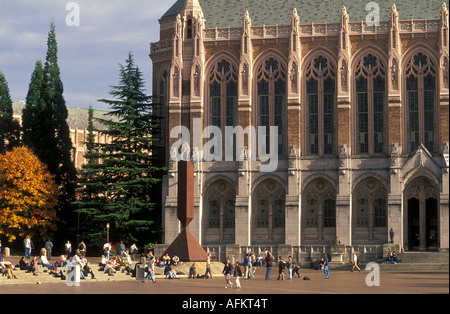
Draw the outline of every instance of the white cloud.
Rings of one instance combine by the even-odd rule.
[[[45,59],[47,37],[51,20],[55,21],[61,74],[65,89],[65,97],[68,106],[88,106],[90,102],[94,103],[100,98],[108,98],[109,86],[118,83],[118,64],[123,63],[131,50],[134,54],[136,62],[144,73],[147,91],[151,91],[151,61],[149,57],[149,43],[159,41],[159,25],[158,20],[173,4],[176,0],[74,0],[80,7],[80,26],[68,27],[65,22],[66,17],[70,12],[65,9],[70,0],[45,0],[33,1],[25,0],[5,1],[1,0],[0,5],[0,70],[5,73],[13,99],[17,100],[25,98],[34,64],[39,59]]]

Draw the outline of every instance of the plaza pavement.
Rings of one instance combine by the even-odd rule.
[[[366,280],[373,282],[372,273],[364,270],[360,272],[338,271],[331,270],[329,279],[325,279],[323,272],[311,269],[300,269],[301,279],[297,278],[281,281],[277,280],[278,269],[273,267],[270,281],[264,280],[265,268],[261,267],[255,272],[255,278],[250,280],[241,279],[241,289],[225,289],[225,278],[221,275],[216,275],[214,279],[188,279],[184,276],[178,280],[165,279],[162,275],[157,276],[155,285],[149,280],[145,284],[135,278],[123,275],[121,280],[96,280],[89,278],[80,282],[80,286],[67,286],[64,281],[44,282],[38,284],[38,277],[32,282],[24,284],[16,284],[13,280],[5,284],[0,284],[0,294],[146,294],[165,295],[178,294],[178,298],[191,295],[229,295],[233,296],[246,295],[263,295],[326,294],[449,294],[449,274],[448,270],[443,271],[387,272],[380,271],[379,286],[368,286]],[[311,280],[302,280],[306,275]],[[287,270],[284,277],[287,278]]]

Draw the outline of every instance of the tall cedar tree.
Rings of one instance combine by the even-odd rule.
[[[71,157],[72,149],[72,144],[69,127],[67,122],[68,112],[63,94],[64,90],[60,75],[60,70],[58,64],[58,53],[55,26],[52,21],[48,36],[46,57],[43,69],[42,64],[38,61],[31,81],[23,116],[24,132],[24,142],[37,155],[39,159],[47,165],[50,173],[54,175],[60,192],[58,203],[60,211],[60,219],[62,224],[74,224],[74,219],[72,203],[74,201],[77,173]]]
[[[48,91],[44,73],[44,67],[42,61],[38,60],[33,71],[26,98],[26,104],[23,110],[22,118],[23,138],[24,143],[48,168],[54,174],[58,164],[56,158],[54,158],[54,149],[56,145],[55,136],[55,126],[53,118],[53,111],[50,103],[48,100]]]
[[[161,180],[160,176],[164,168],[160,167],[152,155],[153,144],[158,140],[154,135],[159,131],[158,119],[153,113],[156,104],[151,96],[147,96],[144,92],[144,82],[140,70],[134,63],[133,57],[130,53],[125,65],[120,65],[119,85],[111,86],[112,90],[110,94],[115,100],[100,99],[100,101],[109,105],[111,110],[108,114],[109,119],[95,119],[105,126],[107,130],[98,130],[99,133],[111,139],[111,143],[99,144],[87,143],[92,148],[87,156],[88,162],[82,174],[78,212],[83,215],[86,222],[84,236],[91,238],[97,238],[97,243],[105,240],[105,225],[110,222],[111,230],[110,240],[115,241],[123,240],[138,242],[151,231],[154,220],[152,211],[155,207],[155,188]]]
[[[84,156],[86,163],[82,165],[82,169],[79,172],[78,187],[76,191],[77,197],[77,201],[72,204],[77,207],[78,221],[75,232],[80,238],[91,244],[101,245],[105,238],[105,224],[102,216],[106,197],[104,192],[107,187],[102,181],[102,177],[103,165],[99,163],[101,155],[98,151],[98,146],[95,142],[95,138],[99,131],[94,128],[94,109],[90,106],[88,112],[88,122],[86,142],[86,151]]]
[[[20,126],[18,122],[13,119],[13,112],[12,101],[10,95],[9,88],[4,74],[0,70],[0,154],[4,153],[19,145],[20,143]]]

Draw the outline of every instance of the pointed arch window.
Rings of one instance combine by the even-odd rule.
[[[407,148],[409,153],[413,152],[418,148],[421,142],[431,152],[437,152],[437,134],[436,117],[437,113],[436,96],[437,92],[436,79],[436,66],[431,58],[424,53],[420,52],[410,58],[407,63],[405,71],[406,83],[406,121],[407,131],[406,129]]]
[[[238,87],[238,72],[236,67],[232,63],[225,59],[222,59],[213,66],[209,74],[209,125],[219,127],[225,136],[225,126],[231,126],[233,127],[237,125],[237,109]],[[234,156],[236,147],[234,138],[233,142]],[[225,143],[224,139],[222,142]]]
[[[235,211],[236,191],[233,185],[221,179],[211,184],[207,189],[206,189],[203,202],[204,202],[204,219],[203,224],[204,232],[204,238],[206,243],[222,242],[229,243],[234,243],[235,225]]]
[[[335,154],[335,118],[336,90],[336,70],[334,64],[326,57],[320,55],[311,61],[306,70],[306,134],[307,154],[314,155]]]
[[[385,153],[386,141],[386,116],[386,68],[382,61],[374,54],[368,54],[360,59],[357,64],[355,72],[356,100],[356,152],[360,154],[377,154]]]
[[[262,62],[257,71],[257,99],[258,113],[257,120],[258,126],[266,127],[265,141],[266,145],[266,152],[269,153],[270,144],[269,131],[271,126],[278,126],[278,154],[283,155],[285,154],[286,115],[286,69],[283,64],[276,59],[271,57]],[[258,134],[258,136],[264,136],[264,134]]]

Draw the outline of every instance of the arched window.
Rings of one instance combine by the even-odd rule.
[[[358,61],[355,72],[356,100],[356,152],[359,154],[368,154],[385,153],[386,149],[386,133],[385,129],[386,111],[386,68],[382,61],[375,55],[369,53]]]
[[[406,87],[406,128],[407,150],[410,154],[417,149],[421,142],[431,152],[436,152],[438,143],[437,140],[437,129],[436,116],[437,112],[436,97],[437,92],[436,79],[436,67],[432,59],[424,53],[420,52],[412,56],[408,61],[405,69]]]
[[[159,82],[159,90],[160,106],[157,106],[155,114],[160,117],[165,117],[166,116],[168,96],[168,82],[169,76],[167,71],[165,70],[160,77]],[[159,137],[159,144],[163,144],[165,140],[165,133],[166,135],[165,126],[166,128],[165,119],[163,118],[159,119],[160,127],[161,131],[157,134],[155,135]]]
[[[220,179],[211,184],[206,190],[204,198],[205,218],[203,225],[204,231],[204,243],[218,243],[220,242],[233,243],[235,231],[235,205],[236,193],[235,189],[231,184],[224,180]]]
[[[193,34],[193,26],[192,19],[188,19],[187,24],[187,38],[190,39],[192,38]]]
[[[286,192],[282,185],[273,179],[267,179],[260,183],[255,189],[253,201],[253,217],[252,237],[253,243],[283,243],[285,238],[285,210]]]
[[[212,67],[209,76],[209,125],[218,127],[222,130],[222,135],[226,136],[225,127],[228,126],[233,127],[237,125],[237,108],[238,86],[238,72],[236,67],[232,63],[225,59],[222,59]],[[233,141],[233,156],[235,156],[236,149],[235,138]],[[223,138],[222,143],[226,142]]]
[[[272,57],[270,57],[262,62],[257,71],[257,113],[258,111],[257,122],[258,126],[266,127],[265,141],[266,145],[266,153],[269,153],[270,145],[269,132],[270,126],[274,126],[278,127],[278,154],[283,155],[285,154],[286,117],[286,70],[283,64]],[[258,134],[258,137],[265,135],[263,134]]]
[[[334,64],[326,57],[319,55],[310,62],[306,69],[306,147],[307,154],[314,155],[335,154],[335,125],[336,83],[336,72]]]
[[[373,241],[378,242],[382,242],[387,240],[387,191],[384,185],[379,180],[372,178],[367,178],[358,183],[353,193],[353,220],[352,224],[353,238],[354,243],[368,243]]]
[[[304,242],[313,241],[313,242],[322,241],[335,237],[336,217],[336,190],[328,181],[320,178],[314,180],[306,186],[304,192],[302,193],[305,206],[302,210],[302,230]]]

